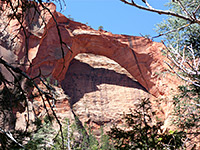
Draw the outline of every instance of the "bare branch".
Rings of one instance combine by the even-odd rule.
[[[193,13],[194,16],[196,13],[200,8],[200,4],[199,4]]]
[[[163,36],[173,32],[179,31],[191,25],[191,23],[189,23],[187,24],[182,26],[176,29],[171,30],[165,33],[162,33],[156,36],[152,37],[152,39],[157,38],[161,36]]]
[[[200,104],[196,104],[192,102],[190,103],[194,105],[195,105],[199,107],[200,107]]]
[[[60,129],[62,140],[62,145],[64,150],[64,138],[62,129],[62,125],[57,116],[54,110],[53,111],[53,107],[52,107],[50,102],[49,99],[54,99],[53,96],[49,96],[48,93],[47,93],[38,87],[38,85],[34,82],[32,78],[20,69],[9,64],[4,60],[1,57],[0,59],[0,63],[4,65],[6,68],[10,68],[13,71],[20,74],[26,78],[33,83],[34,86],[34,88],[35,86],[38,91],[43,101],[43,104],[46,111],[50,119],[50,116],[48,112],[48,110],[45,103],[45,99],[43,97],[44,94],[50,107],[54,116],[56,119],[56,120],[60,127]],[[48,87],[45,83],[44,85],[49,88],[49,85]],[[44,80],[41,80],[41,77],[40,80],[42,81]]]
[[[185,73],[189,75],[189,76],[192,75],[196,75],[200,74],[200,72],[198,70],[194,69],[193,65],[192,65],[187,61],[185,59],[185,55],[183,50],[183,56],[179,53],[177,52],[175,53],[168,48],[163,41],[162,42],[165,46],[165,47],[169,53],[168,55],[167,55],[170,60],[180,69]],[[187,63],[189,67],[193,68],[192,69],[192,70],[188,68],[184,65],[183,64],[183,63]],[[181,58],[181,62],[179,62],[179,60],[177,59]],[[170,55],[172,54],[176,56],[174,56]]]
[[[9,131],[7,132],[0,128],[0,131],[4,133],[8,138],[14,142],[19,146],[23,148],[24,148],[24,146],[18,142],[17,141]]]
[[[17,86],[24,97],[27,107],[28,108],[29,108],[28,99],[25,92],[20,83],[16,76],[11,70],[8,66],[4,65],[7,69],[12,75],[15,79],[16,83],[17,81]],[[27,112],[28,118],[28,120],[26,120],[26,132],[29,126],[29,122],[30,118],[29,109],[27,109],[28,113]],[[16,86],[15,84],[14,86]]]
[[[152,9],[152,6],[146,1],[148,0],[142,0],[148,8]]]
[[[196,68],[196,60],[195,59],[194,51],[192,47],[187,47],[190,51],[191,52],[192,58],[193,59],[193,65],[195,66],[191,68],[196,71],[199,71],[195,69]],[[195,67],[195,68],[194,68]]]
[[[177,0],[177,1],[186,15],[192,19],[194,19],[192,17],[183,5],[181,1],[179,0]]]
[[[167,55],[169,59],[178,69],[179,70],[186,74],[186,76],[190,79],[187,79],[179,74],[169,63],[165,61],[165,62],[170,68],[171,69],[177,74],[177,76],[186,81],[193,84],[194,85],[200,87],[199,81],[200,82],[199,78],[195,77],[195,75],[199,75],[200,73],[198,70],[198,68],[195,69],[194,67],[197,67],[193,49],[192,48],[191,46],[189,49],[191,54],[194,62],[190,62],[186,61],[186,57],[185,52],[186,48],[189,48],[185,46],[183,50],[183,55],[182,55],[176,50],[173,51],[168,48],[163,41],[162,42],[165,46],[166,49],[169,54],[167,52]],[[191,69],[187,68],[190,67]],[[191,63],[193,64],[190,64]]]
[[[43,4],[41,0],[38,0],[40,5],[49,12],[53,19],[56,24],[57,31],[59,36],[60,43],[62,52],[62,56],[64,60],[64,50],[62,45],[64,44],[68,49],[71,53],[73,53],[70,47],[64,42],[63,42],[61,34],[58,23],[57,22],[54,16],[50,10],[51,9],[49,9],[45,6]]]
[[[188,21],[191,23],[196,23],[200,24],[200,19],[194,19],[187,16],[185,16],[181,14],[176,13],[171,11],[160,10],[152,8],[142,6],[137,4],[132,0],[132,2],[130,2],[126,0],[119,0],[123,2],[124,2],[124,3],[138,8],[144,10],[157,13],[161,15],[162,14],[174,16]]]
[[[49,93],[46,92],[39,88],[37,84],[34,81],[34,79],[38,78],[42,81],[40,77],[41,73],[40,75],[34,78],[32,78],[24,72],[18,68],[13,66],[12,65],[7,63],[6,61],[1,58],[0,59],[0,63],[4,65],[8,70],[13,70],[12,71],[21,75],[30,81],[33,85],[38,91],[40,96],[41,96],[43,103],[43,105],[49,117],[50,118],[48,110],[46,106],[44,95],[46,97],[46,101],[47,101],[53,114],[56,119],[56,120],[60,127],[61,136],[62,140],[62,146],[64,150],[64,138],[62,129],[62,125],[57,116],[49,100],[55,100],[53,96]],[[11,0],[6,1],[6,2],[9,6],[11,9],[13,14],[12,15],[10,20],[15,19],[15,17],[19,24],[19,32],[23,32],[25,40],[25,44],[26,54],[28,57],[28,37],[29,33],[25,24],[24,26],[25,20],[24,18],[27,12],[26,11],[26,10],[22,12],[21,17],[23,18],[18,17],[19,9],[17,9],[21,7],[21,3],[26,5],[30,1],[17,1],[17,8]],[[50,10],[50,9],[45,6],[42,2],[42,0],[38,0],[39,3],[43,8],[45,10],[51,15],[56,25],[57,30],[57,34],[58,34],[62,53],[63,63],[63,70],[65,67],[65,56],[64,47],[66,47],[72,54],[72,51],[70,47],[63,41],[61,34],[60,28],[58,23],[54,15]],[[35,10],[34,14],[38,13],[40,15],[40,13],[35,5],[33,5],[33,6]],[[45,85],[50,92],[51,90],[48,85],[43,83]],[[46,23],[43,18],[43,16],[40,16],[41,17],[44,24],[46,25]],[[33,18],[30,18],[30,23],[33,21],[34,17],[33,15]],[[13,40],[19,35],[17,35],[11,40]],[[28,121],[29,119],[29,114],[28,116]],[[26,8],[29,9],[29,8],[30,7]],[[7,28],[3,29],[6,30],[6,29]]]
[[[65,55],[64,52],[63,45],[67,47],[68,51],[69,50],[72,54],[73,52],[69,46],[64,42],[63,42],[61,34],[58,23],[57,23],[56,19],[50,10],[50,9],[43,5],[42,1],[40,0],[38,0],[40,5],[49,12],[53,19],[56,25],[57,30],[60,42],[62,55],[63,60],[62,64],[63,64],[60,74],[59,75],[62,73],[62,69],[63,71],[65,67],[65,57],[64,59]]]
[[[7,2],[10,6],[13,12],[13,16],[15,16],[17,20],[20,25],[20,30],[21,28],[23,32],[25,37],[25,45],[27,60],[30,62],[28,59],[28,39],[27,41],[28,38],[25,27],[24,28],[23,22],[23,18],[22,21],[20,19],[17,14],[18,8],[20,6],[16,7],[16,11],[11,0],[7,0],[9,1]],[[19,6],[19,2],[18,0],[18,4]]]
[[[168,62],[164,61],[170,68],[171,69],[175,72],[176,75],[185,81],[191,83],[196,86],[200,87],[200,84],[197,83],[193,81],[187,79],[182,76],[176,71],[173,69],[173,68]]]

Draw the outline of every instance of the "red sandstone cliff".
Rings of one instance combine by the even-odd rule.
[[[9,21],[7,17],[9,11],[3,1],[0,1],[0,7],[6,11],[1,11],[0,20],[0,30],[2,35],[9,35],[7,42],[0,41],[1,49],[5,49],[12,50],[16,56],[17,61],[28,66],[20,67],[33,77],[39,74],[39,67],[43,76],[51,76],[60,81],[63,89],[71,97],[74,110],[79,116],[81,121],[89,124],[97,131],[101,124],[109,128],[112,123],[120,122],[123,112],[128,112],[128,108],[133,108],[135,103],[141,98],[146,97],[152,97],[142,88],[144,87],[151,94],[159,98],[165,98],[171,94],[172,90],[176,88],[177,84],[177,79],[168,72],[168,68],[163,61],[167,59],[160,51],[165,47],[160,43],[154,42],[147,38],[124,35],[117,35],[101,30],[97,31],[83,24],[70,20],[60,13],[56,12],[56,8],[54,4],[45,4],[50,10],[56,20],[55,22],[47,10],[43,10],[41,6],[37,5],[38,11],[41,11],[41,16],[30,9],[23,24],[27,26],[24,33],[23,29],[18,30],[20,26],[15,18],[10,22],[5,31],[4,29]],[[58,101],[55,109],[60,118],[71,117],[69,104],[67,98]],[[159,107],[158,114],[166,120],[171,109],[171,102],[165,99],[153,105]],[[36,98],[37,114],[41,115],[43,107],[40,98]],[[63,51],[61,49],[60,38],[57,30],[56,21],[61,33]],[[25,128],[25,119],[18,117],[17,123],[23,122]],[[97,55],[103,55],[115,61],[111,62],[105,58],[96,56]],[[90,53],[95,54],[95,56],[85,54],[77,55],[81,53]],[[126,69],[128,72],[124,71],[119,65]],[[68,48],[65,43],[71,48],[72,53]],[[72,58],[78,55],[78,60]],[[133,80],[136,79],[142,86]],[[27,20],[32,20],[31,24]],[[44,18],[40,18],[43,14]],[[27,37],[25,37],[25,32]]]
[[[167,67],[163,61],[163,60],[167,59],[162,55],[161,50],[165,47],[160,43],[154,42],[149,39],[141,37],[122,35],[117,35],[101,30],[97,31],[83,24],[70,20],[60,13],[56,11],[56,6],[51,3],[46,5],[53,15],[54,19],[52,17],[47,10],[42,10],[41,6],[38,6],[38,10],[41,11],[41,15],[45,15],[44,20],[38,15],[34,15],[34,9],[29,11],[24,24],[28,24],[28,28],[26,29],[27,41],[22,30],[16,31],[19,25],[15,19],[11,21],[6,31],[9,33],[20,35],[14,40],[17,44],[13,49],[15,53],[18,57],[18,61],[22,61],[27,64],[32,63],[32,67],[28,69],[29,74],[33,77],[39,73],[39,67],[41,70],[42,75],[47,76],[52,75],[56,80],[62,81],[65,77],[66,72],[71,61],[78,53],[91,53],[105,56],[117,62],[123,67],[143,86],[153,95],[157,97],[169,94],[171,89],[176,84],[176,80],[169,74],[161,78],[159,74],[167,71]],[[63,51],[61,49],[60,39],[56,24],[59,26],[62,39],[64,43],[62,45]],[[70,52],[65,43],[70,47],[72,52]],[[33,18],[31,24],[27,21]],[[28,46],[28,53],[25,52]],[[5,17],[3,21],[7,21]],[[5,16],[6,12],[4,12]]]
[[[15,18],[9,22],[8,16],[10,12],[10,8],[2,1],[0,1],[0,6],[5,11],[1,11],[0,20],[0,29],[2,35],[7,37],[6,41],[1,40],[1,45],[3,49],[7,49],[16,55],[16,61],[26,65],[20,67],[33,77],[37,76],[41,69],[41,75],[46,77],[51,76],[55,79],[60,81],[63,85],[69,77],[66,74],[69,64],[76,55],[80,53],[90,53],[105,56],[115,61],[129,72],[131,76],[139,82],[148,92],[154,96],[161,98],[169,95],[176,86],[177,79],[168,72],[168,68],[163,61],[167,59],[166,57],[162,55],[161,51],[164,47],[164,45],[160,43],[154,42],[147,38],[124,35],[117,35],[101,30],[97,31],[83,24],[70,20],[60,13],[56,11],[56,7],[53,3],[47,4],[43,4],[51,11],[51,15],[47,9],[43,9],[40,5],[36,5],[36,7],[41,14],[35,13],[34,8],[30,8],[26,15],[23,24],[27,28],[20,28],[20,25]],[[170,106],[164,104],[163,108],[168,109],[164,112],[168,112]],[[59,28],[62,41],[59,36],[57,26]],[[64,88],[65,92],[68,93],[68,88]],[[61,48],[61,41],[62,45],[63,51]]]

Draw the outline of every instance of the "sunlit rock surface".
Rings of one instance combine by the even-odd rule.
[[[67,95],[67,97],[58,98],[56,105],[55,110],[60,118],[72,118],[71,107],[82,122],[90,125],[96,132],[103,124],[107,130],[113,123],[119,123],[123,113],[129,112],[129,108],[134,108],[134,105],[142,98],[150,98],[154,107],[157,111],[157,115],[163,119],[167,119],[171,111],[171,106],[170,98],[177,85],[178,80],[169,71],[167,66],[164,62],[167,58],[161,54],[161,50],[164,49],[164,45],[143,37],[113,34],[109,32],[101,30],[95,30],[84,24],[70,20],[60,13],[56,11],[56,6],[51,3],[45,5],[51,12],[56,20],[56,23],[51,15],[39,5],[36,5],[42,16],[36,13],[32,7],[27,14],[24,23],[27,27],[24,32],[22,29],[18,30],[20,26],[15,18],[7,25],[10,19],[6,17],[10,11],[5,5],[3,1],[0,1],[0,6],[5,11],[1,11],[0,22],[1,40],[0,38],[1,52],[6,49],[11,51],[15,54],[17,61],[24,65],[20,67],[32,77],[38,76],[41,69],[41,75],[47,77],[51,77],[52,83],[59,81],[60,85],[60,89],[63,93],[60,95]],[[45,114],[41,98],[35,98],[33,102],[37,115],[42,116]],[[17,113],[18,118],[17,123],[24,124],[22,115]],[[58,25],[60,32],[60,37],[56,25]],[[154,101],[157,98],[163,101]],[[4,59],[6,57],[1,53]]]

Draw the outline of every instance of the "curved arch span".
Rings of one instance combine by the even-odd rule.
[[[149,39],[143,37],[123,35],[118,35],[108,32],[101,30],[95,30],[91,28],[84,24],[79,23],[68,19],[63,15],[58,12],[54,11],[54,16],[56,19],[60,29],[63,42],[65,42],[71,49],[73,53],[71,53],[67,47],[63,44],[64,51],[62,52],[56,25],[51,17],[48,22],[44,32],[40,40],[38,45],[33,48],[35,53],[30,56],[29,59],[32,60],[33,67],[29,69],[32,76],[37,75],[40,67],[43,75],[47,76],[51,74],[54,78],[60,81],[64,79],[67,70],[70,62],[77,54],[82,53],[90,53],[105,56],[117,62],[123,67],[144,87],[153,95],[157,97],[164,94],[166,92],[167,84],[169,84],[169,80],[165,81],[158,77],[158,73],[166,71],[166,65],[162,62],[165,58],[160,51],[164,47],[162,43],[153,42]]]

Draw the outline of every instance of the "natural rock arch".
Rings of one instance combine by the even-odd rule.
[[[56,24],[50,13],[39,5],[37,6],[39,11],[41,11],[42,19],[39,15],[35,15],[35,11],[30,9],[27,16],[27,20],[32,20],[31,25],[28,21],[23,23],[28,25],[27,32],[28,38],[25,37],[23,32],[19,32],[15,29],[20,28],[15,19],[10,23],[6,30],[11,36],[11,33],[20,35],[15,39],[16,45],[13,49],[15,53],[18,57],[18,61],[23,61],[28,64],[32,63],[31,67],[24,69],[33,77],[39,73],[39,67],[41,70],[42,75],[47,76],[51,75],[58,80],[63,80],[69,64],[72,59],[79,53],[91,53],[105,56],[117,62],[123,67],[144,87],[153,95],[157,97],[166,93],[170,90],[174,82],[170,74],[169,74],[164,77],[158,76],[159,73],[167,71],[166,66],[163,61],[165,58],[160,51],[164,46],[160,43],[154,42],[149,39],[142,37],[123,35],[117,35],[101,30],[97,31],[83,24],[70,20],[60,13],[56,11],[56,6],[53,3],[45,4],[50,10],[56,20],[61,32],[62,39],[71,49],[73,53],[71,53],[67,47],[63,44],[64,51],[62,52],[58,33]],[[27,38],[28,42],[28,53],[26,56],[25,45],[25,39]],[[3,1],[1,3],[2,9],[6,8]],[[5,10],[1,16],[7,16]],[[2,18],[6,22],[7,18]]]
[[[154,42],[149,39],[141,37],[132,36],[124,35],[115,35],[109,32],[101,30],[97,31],[83,24],[76,22],[72,21],[68,19],[57,11],[54,15],[55,15],[58,24],[62,34],[62,40],[70,46],[73,53],[70,52],[67,47],[64,46],[65,59],[63,62],[60,46],[59,39],[55,22],[51,18],[47,25],[47,28],[44,35],[41,40],[36,57],[33,60],[32,74],[35,75],[38,73],[38,69],[40,66],[43,75],[48,75],[52,74],[55,79],[60,80],[64,79],[65,74],[68,68],[70,62],[77,54],[82,53],[91,53],[105,56],[117,62],[123,67],[143,86],[149,91],[152,95],[157,96],[164,94],[163,90],[162,85],[158,85],[157,72],[162,72],[166,71],[166,67],[162,60],[166,58],[163,57],[160,51],[164,46],[160,43]]]

